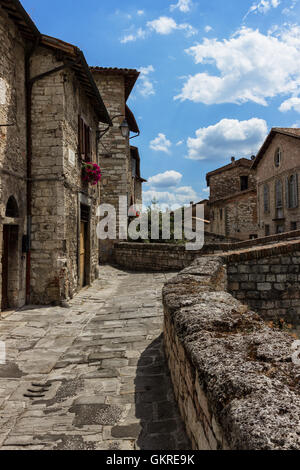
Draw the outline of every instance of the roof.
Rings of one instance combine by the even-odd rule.
[[[140,132],[139,128],[133,113],[127,105],[126,105],[125,109],[125,113],[126,119],[128,123],[130,130],[131,131],[139,134]]]
[[[10,18],[14,21],[23,37],[28,40],[33,41],[38,40],[40,45],[59,51],[61,55],[59,59],[64,62],[68,62],[76,74],[84,89],[89,98],[91,98],[100,122],[111,124],[111,121],[98,89],[95,83],[83,53],[80,49],[73,45],[52,37],[46,35],[42,35],[26,11],[18,0],[0,0],[0,5]]]
[[[273,127],[261,147],[252,165],[253,170],[257,167],[264,155],[274,136],[277,134],[285,135],[290,137],[299,139],[300,137],[300,129],[298,128],[281,128]]]
[[[70,67],[75,73],[79,81],[83,87],[87,95],[91,100],[93,104],[100,122],[110,124],[111,126],[111,120],[90,70],[83,53],[79,48],[71,44],[50,36],[42,35],[40,43],[41,45],[57,51],[59,54],[59,59],[66,63],[70,63]]]
[[[18,0],[0,0],[0,5],[6,12],[11,19],[15,22],[19,29],[21,33],[26,39],[33,40],[40,36],[40,32],[30,17],[21,4]]]
[[[211,185],[210,184],[210,177],[219,173],[230,170],[239,166],[241,166],[249,168],[252,166],[252,160],[250,160],[246,158],[241,158],[237,160],[235,160],[229,164],[226,165],[217,169],[206,174],[207,186]]]
[[[146,182],[148,181],[142,178],[141,179],[140,172],[140,157],[138,148],[134,146],[130,146],[131,156],[137,160],[137,178],[142,182]]]
[[[127,102],[127,100],[140,74],[136,69],[121,68],[101,67],[97,66],[94,66],[90,67],[92,73],[100,73],[106,75],[119,75],[124,76],[125,80],[125,98]]]

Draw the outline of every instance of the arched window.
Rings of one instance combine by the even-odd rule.
[[[277,148],[275,152],[274,162],[276,167],[279,167],[281,163],[282,159],[282,153],[280,148]]]
[[[14,196],[10,196],[7,203],[5,216],[7,217],[14,218],[18,218],[19,216],[19,214],[18,205]]]
[[[270,205],[269,192],[269,188],[268,184],[265,184],[264,187],[264,211],[265,213],[269,213],[270,211]]]
[[[288,208],[294,208],[298,207],[298,175],[296,174],[292,174],[294,175],[289,176],[286,181],[286,203]]]

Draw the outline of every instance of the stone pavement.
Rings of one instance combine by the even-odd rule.
[[[139,450],[186,450],[190,448],[174,399],[172,388],[162,348],[162,329],[163,317],[161,299],[162,284],[174,274],[129,273],[104,265],[101,269],[101,277],[93,285],[76,296],[70,303],[70,308],[52,307],[27,307],[11,314],[0,321],[0,341],[5,341],[7,354],[6,365],[0,365],[0,446],[1,450],[18,449],[34,449]]]

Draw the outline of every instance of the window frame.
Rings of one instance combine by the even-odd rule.
[[[283,154],[281,148],[279,147],[277,147],[274,155],[274,163],[276,168],[279,168],[282,162],[282,158]],[[277,161],[277,159],[279,155],[279,159]]]

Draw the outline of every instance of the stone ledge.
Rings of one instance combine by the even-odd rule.
[[[225,291],[226,279],[226,268],[223,257],[208,257],[200,257],[189,267],[165,284],[163,291],[163,299],[165,315],[165,325],[164,332],[166,353],[178,404],[194,449],[273,450],[300,450],[300,391],[299,380],[300,370],[291,360],[293,337],[286,333],[268,327],[260,317]]]

